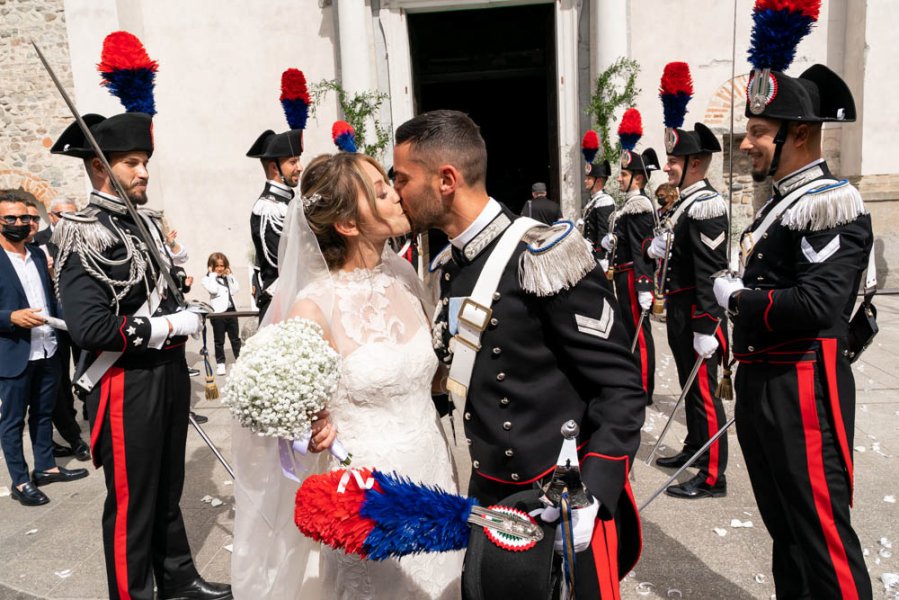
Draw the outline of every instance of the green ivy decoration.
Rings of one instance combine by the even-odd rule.
[[[620,56],[615,62],[597,76],[593,93],[587,107],[587,112],[595,123],[598,131],[602,147],[601,155],[598,160],[607,159],[613,164],[617,164],[621,149],[617,136],[611,136],[612,122],[615,112],[622,108],[633,106],[640,91],[636,86],[636,79],[640,69],[639,63],[635,60]]]
[[[323,80],[313,84],[310,89],[313,101],[311,116],[314,116],[317,107],[328,92],[334,92],[345,120],[354,128],[356,139],[360,152],[380,159],[383,152],[390,140],[390,131],[382,125],[377,116],[384,101],[388,96],[384,93],[373,91],[366,91],[350,95],[337,80]],[[367,125],[370,118],[374,131],[374,141],[368,144]]]

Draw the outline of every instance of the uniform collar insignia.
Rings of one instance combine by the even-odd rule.
[[[128,213],[127,209],[120,199],[112,195],[101,192],[97,190],[93,190],[90,197],[90,204],[114,213],[120,215],[124,215]]]
[[[695,192],[699,191],[709,185],[707,179],[703,179],[681,190],[680,196],[682,199],[686,198]]]
[[[267,180],[262,196],[268,196],[283,202],[288,202],[293,199],[295,193],[293,189],[273,180]]]
[[[799,187],[826,175],[826,165],[824,159],[819,159],[786,176],[774,184],[774,188],[779,195],[783,197]]]
[[[512,221],[505,213],[500,212],[492,221],[472,238],[462,249],[462,254],[467,261],[471,262],[488,246],[510,226]]]

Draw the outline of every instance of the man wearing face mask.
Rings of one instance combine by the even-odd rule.
[[[281,101],[290,129],[279,134],[269,129],[260,134],[247,153],[247,157],[259,159],[266,176],[264,189],[254,204],[250,220],[251,234],[255,251],[255,261],[253,283],[255,299],[261,321],[270,303],[276,288],[278,277],[278,249],[289,202],[293,199],[303,169],[300,160],[303,149],[303,131],[306,126],[308,108],[311,102],[303,73],[296,69],[287,69],[282,75],[281,90]]]
[[[72,481],[88,476],[85,469],[71,470],[55,466],[52,443],[52,414],[60,378],[60,366],[56,334],[47,323],[47,317],[59,317],[45,256],[41,249],[25,242],[31,235],[35,216],[28,214],[26,203],[11,193],[3,192],[0,196],[0,258],[0,402],[0,442],[12,482],[11,497],[25,506],[45,505],[50,499],[37,487],[54,482]],[[22,437],[27,412],[35,469],[31,475],[23,454]]]
[[[56,267],[59,292],[71,338],[83,350],[74,385],[85,394],[91,420],[91,448],[95,465],[103,467],[107,490],[102,521],[109,598],[119,599],[191,599],[224,600],[232,597],[229,586],[205,582],[194,565],[179,504],[183,487],[190,390],[185,353],[186,338],[201,331],[200,316],[182,308],[161,277],[161,269],[174,270],[173,256],[160,248],[159,261],[146,248],[151,243],[162,249],[165,240],[159,212],[147,210],[148,163],[154,151],[152,116],[155,112],[152,90],[127,88],[133,77],[117,77],[122,62],[143,56],[145,63],[137,66],[153,74],[157,67],[134,35],[117,31],[105,39],[100,70],[111,92],[118,94],[128,111],[108,118],[90,113],[82,117],[111,168],[108,172],[76,122],[69,125],[51,148],[51,153],[82,159],[93,189],[85,210],[64,214],[52,237],[60,249]],[[116,190],[113,177],[138,213],[135,217]],[[146,240],[134,219],[142,219],[151,240]]]

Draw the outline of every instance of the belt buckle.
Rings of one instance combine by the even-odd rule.
[[[469,297],[463,299],[459,311],[458,318],[460,322],[465,324],[469,327],[483,333],[486,329],[489,322],[492,316],[492,309],[475,301]],[[465,310],[467,306],[470,306],[484,315],[482,321],[479,323],[472,321],[465,316]]]

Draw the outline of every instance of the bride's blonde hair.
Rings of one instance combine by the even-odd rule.
[[[376,203],[376,192],[363,168],[364,162],[372,165],[388,181],[384,168],[374,159],[364,154],[346,153],[319,155],[304,168],[301,186],[301,194],[304,199],[310,199],[317,194],[319,198],[309,203],[305,211],[306,219],[317,240],[329,269],[336,269],[348,260],[348,246],[346,238],[336,231],[335,224],[353,222],[361,230],[358,207],[359,191],[363,193],[375,217],[380,218]]]

